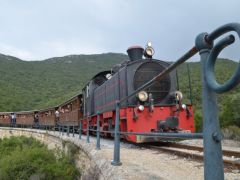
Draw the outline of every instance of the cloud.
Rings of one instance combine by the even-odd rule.
[[[34,59],[34,55],[30,52],[26,50],[19,48],[4,44],[1,44],[0,42],[0,50],[1,54],[3,54],[17,57],[24,60],[30,60]]]
[[[40,51],[45,52],[46,56],[50,53],[54,54],[56,56],[63,56],[71,54],[98,54],[105,52],[106,50],[97,46],[95,46],[92,44],[86,42],[77,44],[69,42],[53,41],[51,42],[42,42],[40,45],[41,48]]]
[[[86,1],[72,0],[50,0],[35,1],[31,0],[19,1],[9,0],[7,1],[1,0],[0,13],[0,20],[1,24],[0,35],[0,43],[10,46],[9,51],[5,50],[0,52],[14,55],[19,54],[26,59],[41,59],[72,54],[84,54],[97,53],[116,52],[125,53],[127,48],[132,45],[138,44],[144,46],[147,41],[152,41],[153,45],[156,50],[155,58],[170,60],[175,60],[183,54],[194,45],[195,37],[202,32],[210,32],[221,25],[231,22],[240,22],[239,10],[240,4],[239,0],[220,1],[216,0],[209,1],[205,0],[199,1],[181,1],[171,0],[167,1],[159,0],[123,0],[119,1],[105,0],[90,0]],[[239,46],[223,51],[222,56],[237,59]],[[193,59],[199,59],[198,55]]]

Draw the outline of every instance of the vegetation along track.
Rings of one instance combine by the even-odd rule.
[[[147,147],[152,149],[161,151],[177,155],[177,156],[186,157],[198,160],[203,161],[204,157],[203,152],[203,147],[198,146],[188,145],[176,143],[167,142],[169,143],[163,143],[159,144],[149,145]],[[238,151],[227,150],[223,150],[223,160],[225,167],[230,167],[235,168],[240,170],[240,152]]]

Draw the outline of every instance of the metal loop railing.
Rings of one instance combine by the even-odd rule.
[[[237,33],[240,38],[240,24],[238,23],[229,23],[227,24],[222,26],[218,28],[209,34],[208,35],[206,38],[206,42],[207,40],[210,44],[211,43],[219,37],[226,33],[233,31]]]
[[[240,64],[239,64],[237,69],[230,79],[223,84],[219,84],[216,80],[214,74],[214,66],[217,58],[221,51],[229,45],[233,43],[234,43],[235,39],[233,35],[229,35],[218,42],[212,49],[207,60],[205,69],[206,79],[208,86],[213,90],[218,93],[223,93],[230,90],[240,83]],[[221,27],[209,35],[207,36],[207,40],[211,40],[211,41],[224,34],[230,31],[235,31],[238,35],[240,39],[240,24],[236,23],[232,23]]]
[[[201,57],[202,85],[202,94],[203,98],[202,102],[203,114],[203,132],[204,154],[204,175],[205,179],[216,179],[223,180],[224,178],[223,165],[221,143],[222,136],[218,117],[218,113],[217,98],[216,93],[222,93],[232,89],[234,87],[240,82],[240,64],[238,67],[234,75],[227,81],[223,84],[218,84],[215,78],[214,73],[214,66],[217,58],[219,54],[224,48],[233,43],[235,39],[233,35],[229,35],[220,40],[215,46],[214,41],[222,35],[231,31],[235,31],[240,38],[240,23],[230,23],[222,26],[209,34],[203,33],[197,36],[195,43]]]

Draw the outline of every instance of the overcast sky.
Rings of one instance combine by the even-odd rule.
[[[138,45],[145,46],[147,41],[151,41],[156,52],[155,58],[166,60],[175,60],[179,57],[194,45],[196,35],[202,32],[210,32],[221,25],[231,22],[240,22],[240,0],[167,0],[0,0],[0,53],[14,56],[26,60],[41,60],[52,57],[74,54],[94,54],[111,52],[126,53],[126,49],[132,45]],[[229,48],[220,55],[226,57],[236,60],[240,60],[240,44],[238,39],[238,43]],[[199,59],[199,56],[195,56],[194,59]]]

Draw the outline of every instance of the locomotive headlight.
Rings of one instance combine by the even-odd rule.
[[[182,109],[186,109],[187,108],[186,104],[182,104]]]
[[[152,56],[153,56],[155,52],[152,46],[152,43],[150,42],[148,42],[145,49],[144,54],[145,57],[148,58],[152,58]]]
[[[182,92],[178,91],[176,91],[175,94],[176,100],[181,101],[183,99],[183,95]]]
[[[147,44],[148,47],[151,47],[152,45],[151,41],[150,43],[149,41]]]
[[[138,109],[141,111],[144,111],[144,106],[143,105],[139,105]]]
[[[154,54],[154,49],[151,47],[149,47],[146,49],[146,53],[147,55],[152,57]]]
[[[140,91],[137,96],[140,101],[143,102],[147,101],[148,97],[148,95],[146,91]]]

